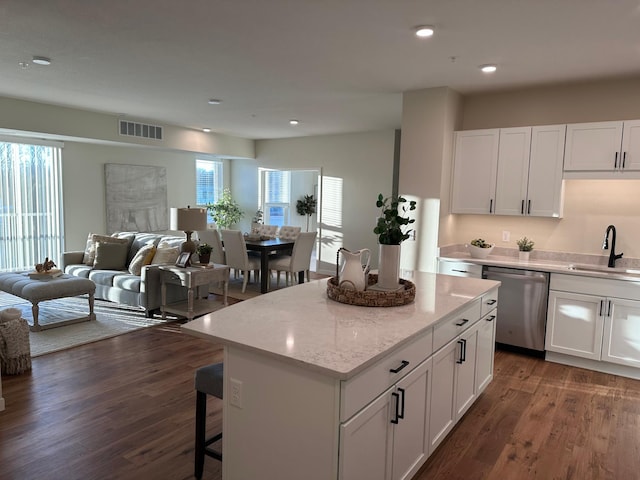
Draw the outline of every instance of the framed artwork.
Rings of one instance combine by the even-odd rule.
[[[152,232],[168,230],[168,209],[166,169],[162,167],[118,164],[105,164],[106,231],[110,234],[116,231],[127,231]]]
[[[190,261],[191,253],[189,252],[181,252],[175,264],[176,266],[185,268],[186,267],[190,266]]]

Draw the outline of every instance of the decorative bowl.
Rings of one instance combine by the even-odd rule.
[[[466,246],[472,258],[483,259],[490,255],[495,245],[493,244],[488,248],[483,248],[477,247],[473,245],[467,244]]]

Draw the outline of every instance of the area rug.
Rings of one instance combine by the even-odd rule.
[[[228,292],[228,297],[239,300],[246,300],[261,295],[260,286],[260,282],[252,282],[247,284],[245,292],[242,292],[242,285],[243,281],[241,275],[237,279],[233,278],[233,272],[229,281]],[[272,277],[271,283],[269,291],[285,288],[284,281],[284,274],[282,274],[280,281],[280,287],[276,286],[276,282],[274,277]],[[222,289],[216,284],[211,284],[209,292],[218,295],[222,295]]]
[[[143,310],[135,308],[104,301],[96,300],[94,308],[96,320],[73,324],[30,333],[31,356],[34,357],[80,345],[116,336],[169,321],[176,320],[176,317],[167,315],[167,320],[162,320],[160,316],[156,315],[152,318],[147,318]],[[88,314],[88,301],[86,296],[80,296],[47,301],[40,303],[39,318],[39,324],[44,325],[57,321],[85,316]],[[22,310],[22,318],[26,319],[29,324],[33,324],[31,303],[0,291],[0,310],[7,308],[17,308]],[[215,309],[224,308],[223,302],[214,302]]]

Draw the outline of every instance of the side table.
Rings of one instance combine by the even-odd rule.
[[[199,286],[208,285],[213,282],[219,281],[223,282],[223,304],[227,305],[227,299],[228,285],[230,273],[230,266],[219,264],[210,264],[212,267],[179,267],[171,265],[162,265],[158,267],[161,272],[161,305],[162,319],[166,319],[166,312],[174,313],[186,317],[190,322],[194,317],[210,313],[215,309],[214,302],[207,299],[196,299],[195,291]],[[182,285],[188,289],[188,298],[186,302],[180,302],[168,305],[166,303],[166,283]]]

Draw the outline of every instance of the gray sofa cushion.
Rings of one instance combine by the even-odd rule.
[[[124,270],[126,267],[128,248],[128,243],[112,243],[98,242],[96,246],[96,253],[93,268],[97,270]]]

